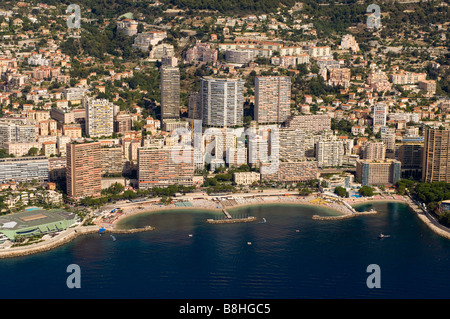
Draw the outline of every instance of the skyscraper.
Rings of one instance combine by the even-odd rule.
[[[201,79],[201,86],[200,90],[203,113],[202,117],[203,121],[203,125],[217,127],[224,127],[239,126],[243,124],[243,95],[244,83],[241,79],[233,78],[223,78],[205,77]]]
[[[113,134],[114,130],[114,107],[112,103],[105,99],[88,99],[84,100],[86,116],[86,121],[85,125],[86,129],[86,135],[90,137],[94,137],[109,136]]]
[[[441,181],[450,182],[450,131],[448,128],[444,129],[425,127],[424,132],[424,139],[423,162],[422,177],[423,181],[428,182]]]
[[[67,194],[69,197],[78,199],[89,196],[95,196],[101,194],[101,162],[102,158],[101,153],[101,143],[85,141],[81,142],[76,141],[67,144],[67,163],[66,170]]]
[[[260,76],[255,78],[255,120],[259,123],[280,123],[285,122],[290,113],[291,83],[290,77],[284,76]]]
[[[161,120],[164,121],[170,119],[180,119],[180,71],[178,67],[175,67],[166,65],[161,67],[161,87],[160,85],[161,93]]]

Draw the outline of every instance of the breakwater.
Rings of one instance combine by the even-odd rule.
[[[232,223],[249,222],[253,222],[257,220],[257,218],[252,216],[248,216],[250,217],[242,218],[231,218],[215,220],[216,219],[207,219],[206,221],[207,223],[216,224],[227,224]]]
[[[340,220],[347,219],[359,216],[371,215],[378,214],[378,212],[377,211],[372,209],[373,210],[371,210],[367,212],[357,212],[350,214],[341,215],[337,216],[326,216],[314,215],[313,214],[312,219],[317,220]]]

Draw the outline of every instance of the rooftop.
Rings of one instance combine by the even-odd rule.
[[[58,209],[47,210],[41,209],[34,209],[27,211],[6,215],[0,217],[0,231],[4,229],[13,230],[37,226],[44,224],[52,223],[57,222],[63,220],[68,220],[76,218],[74,213]]]

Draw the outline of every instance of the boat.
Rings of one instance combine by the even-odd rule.
[[[380,239],[385,238],[389,238],[390,236],[391,235],[386,235],[382,233],[379,233],[381,234],[377,237]]]
[[[299,232],[298,228],[296,231],[297,232]]]
[[[246,243],[249,245],[253,244],[249,241],[249,242]]]
[[[112,235],[110,235],[114,242],[116,239],[116,238]]]
[[[193,235],[191,234],[189,234],[189,237],[193,237]]]

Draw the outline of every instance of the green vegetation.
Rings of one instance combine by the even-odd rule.
[[[170,0],[167,2],[180,8],[184,8],[196,10],[216,10],[222,13],[229,13],[235,15],[251,12],[260,12],[267,13],[276,11],[281,4],[291,7],[296,2],[293,0],[225,0],[221,1],[207,0],[198,1],[194,0]]]
[[[372,187],[368,186],[362,186],[358,191],[361,196],[370,197],[374,195],[374,189]]]
[[[349,193],[347,191],[344,187],[339,186],[335,188],[334,193],[339,196],[342,197],[349,197]]]
[[[406,179],[402,179],[396,183],[397,192],[402,195],[408,191],[414,199],[424,203],[430,213],[437,215],[438,220],[442,225],[450,226],[450,212],[439,212],[439,202],[450,199],[450,183],[442,182],[419,182],[411,180]]]

